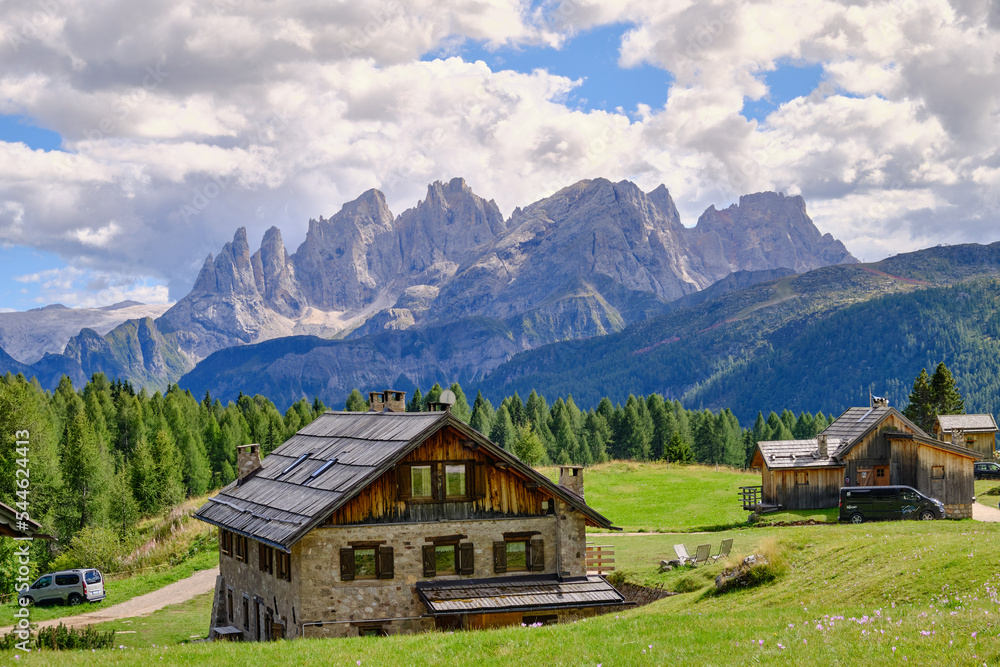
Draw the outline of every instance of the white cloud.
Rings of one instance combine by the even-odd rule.
[[[570,0],[543,4],[514,0],[469,0],[310,4],[248,0],[226,2],[100,0],[85,6],[55,3],[40,15],[38,2],[16,0],[5,3],[0,29],[6,61],[0,77],[0,113],[26,115],[62,134],[68,153],[47,153],[0,141],[0,243],[27,245],[58,253],[81,272],[112,271],[169,283],[175,298],[185,294],[206,253],[216,251],[243,224],[255,238],[277,223],[293,251],[311,217],[331,214],[370,186],[383,188],[395,213],[416,202],[430,180],[462,176],[507,212],[583,177],[631,178],[647,189],[666,182],[688,225],[710,204],[725,205],[747,192],[771,189],[803,193],[818,224],[864,255],[948,241],[993,241],[1000,162],[993,152],[1000,136],[1000,21],[986,0],[858,3],[818,0],[794,6],[777,0],[649,3],[626,0]],[[661,108],[641,107],[637,116],[568,108],[564,101],[579,82],[539,70],[527,75],[451,58],[419,60],[428,53],[454,52],[464,38],[500,45],[561,45],[583,29],[618,22],[631,24],[617,56],[622,67],[652,64],[671,74],[668,102]],[[784,104],[760,124],[743,116],[744,101],[769,96],[765,74],[789,62],[822,65],[828,86]],[[91,281],[73,283],[80,302]],[[877,204],[884,208],[877,221],[864,212]],[[934,227],[939,216],[949,219],[947,230]]]

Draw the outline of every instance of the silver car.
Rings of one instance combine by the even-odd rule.
[[[75,605],[85,601],[98,602],[105,599],[104,579],[102,574],[97,569],[75,569],[45,574],[41,576],[30,586],[28,591],[20,593],[19,597],[26,598],[35,604],[48,604],[57,603]]]

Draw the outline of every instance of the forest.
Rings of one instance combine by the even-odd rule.
[[[55,541],[34,540],[31,547],[33,567],[44,572],[73,543],[100,540],[113,542],[116,549],[130,549],[139,519],[163,515],[187,498],[201,496],[234,480],[236,446],[252,442],[260,443],[264,456],[328,409],[319,399],[298,401],[282,414],[267,397],[242,395],[225,405],[207,394],[200,399],[174,385],[163,394],[136,390],[129,384],[96,374],[79,390],[66,378],[50,393],[31,380],[9,374],[0,377],[0,471],[0,501],[13,507],[26,502],[31,515]],[[829,417],[807,413],[759,415],[753,428],[743,429],[731,411],[687,410],[657,394],[630,397],[621,405],[604,398],[593,410],[581,411],[570,396],[551,403],[533,391],[525,401],[515,393],[495,407],[479,393],[471,406],[459,383],[449,386],[457,397],[452,413],[530,464],[561,463],[591,464],[614,459],[657,460],[743,466],[758,440],[811,437],[829,423]],[[425,395],[418,389],[408,398],[407,411],[423,411],[442,394],[442,387],[436,384]],[[14,470],[26,452],[30,479],[29,491],[18,496]],[[362,412],[369,407],[357,388],[337,408]],[[28,449],[18,452],[16,432],[28,431]]]

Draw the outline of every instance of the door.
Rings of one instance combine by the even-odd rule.
[[[933,499],[945,502],[946,483],[945,474],[945,470],[943,466],[933,466],[931,470],[931,482],[930,495]]]
[[[874,486],[874,478],[873,469],[870,467],[857,467],[857,486]]]
[[[887,486],[890,484],[889,465],[874,466],[874,485],[879,486]]]

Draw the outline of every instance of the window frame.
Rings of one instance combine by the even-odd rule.
[[[809,480],[808,471],[795,471],[794,486],[809,486]]]
[[[413,461],[397,465],[397,495],[399,499],[412,503],[466,502],[484,497],[485,487],[485,469],[484,464],[473,459],[450,459],[433,461]],[[430,468],[431,495],[416,496],[413,492],[413,472],[415,468]],[[448,494],[448,467],[464,466],[463,494]]]
[[[243,608],[243,629],[249,633],[250,627],[250,598],[248,594],[244,593],[242,596]]]
[[[280,550],[275,549],[275,575],[279,580],[283,580],[288,582],[292,582],[291,563],[291,558],[289,553],[286,553]]]
[[[247,562],[247,538],[243,535],[236,534],[234,537],[234,559],[240,562]]]
[[[931,480],[945,480],[946,476],[945,466],[931,466]]]
[[[349,546],[340,548],[340,581],[365,581],[390,580],[395,578],[394,548],[387,545],[385,540],[378,541],[364,541],[348,542]],[[357,553],[361,550],[374,550],[375,575],[357,576]]]
[[[422,548],[422,558],[423,574],[426,578],[441,576],[469,576],[475,574],[475,556],[474,543],[468,540],[468,535],[450,535],[452,536],[434,537],[426,538],[425,543]],[[453,549],[453,557],[454,569],[446,570],[441,570],[437,568],[438,563],[437,554],[439,549],[449,549]],[[433,564],[434,568],[429,567]]]
[[[273,575],[274,571],[274,548],[261,542],[258,543],[259,549],[259,568],[261,572]]]
[[[233,533],[230,531],[225,529],[221,529],[219,534],[220,546],[220,550],[221,554],[229,557],[233,557]]]

